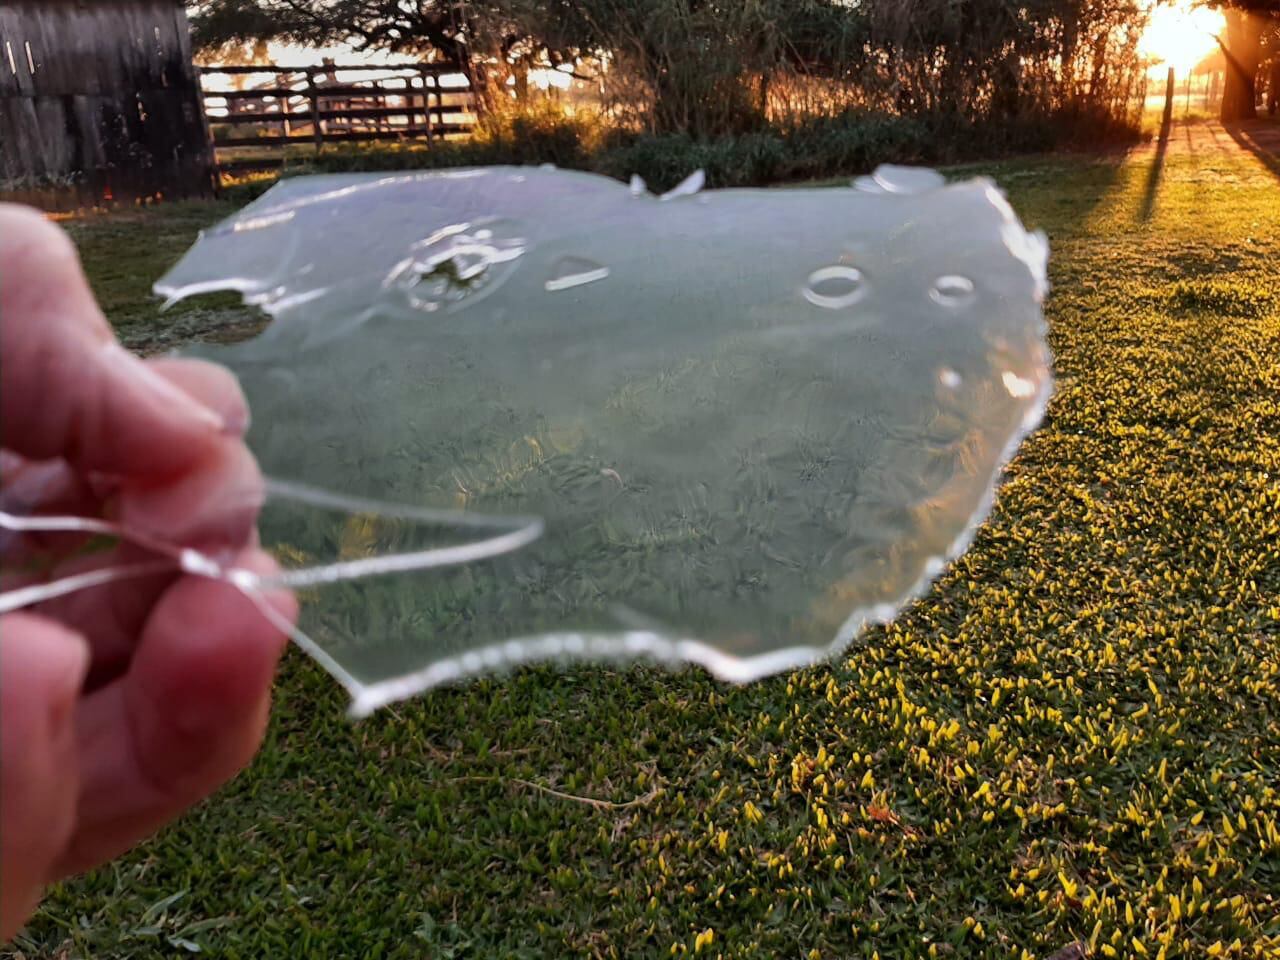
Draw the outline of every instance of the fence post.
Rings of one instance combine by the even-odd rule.
[[[205,68],[208,74],[240,74],[259,72],[276,76],[275,86],[258,86],[234,96],[202,90],[204,97],[227,98],[225,125],[231,134],[224,146],[280,146],[286,160],[293,145],[311,141],[316,155],[322,154],[324,145],[332,139],[347,141],[425,137],[430,150],[438,138],[465,129],[460,122],[446,123],[444,93],[454,95],[462,102],[448,107],[451,115],[471,109],[471,86],[444,88],[440,78],[444,68],[439,64],[417,62],[394,65],[400,76],[332,85],[331,71],[339,69],[360,73],[384,73],[387,68],[359,66],[336,68],[332,65],[301,67],[294,70],[268,66]],[[268,134],[281,133],[263,138],[235,135],[238,126],[243,124],[264,125]],[[250,159],[234,161],[235,167],[250,167]],[[314,127],[309,138],[304,129],[308,118]],[[254,106],[250,110],[239,106],[247,101]],[[327,126],[331,119],[336,125],[332,130]]]
[[[429,149],[434,146],[433,124],[431,112],[430,93],[428,81],[430,74],[427,66],[420,66],[420,76],[422,97],[423,117],[425,123],[427,143]]]
[[[323,138],[320,115],[320,101],[319,90],[316,84],[314,70],[307,70],[306,75],[312,116],[314,145],[317,156],[322,152]]]
[[[439,81],[439,75],[434,72],[431,75],[432,88],[435,94],[437,111],[435,121],[443,137],[444,131],[443,96]]]

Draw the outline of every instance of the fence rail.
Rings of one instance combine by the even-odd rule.
[[[320,152],[325,144],[391,141],[424,141],[429,147],[438,140],[470,133],[475,120],[474,99],[466,79],[453,68],[438,64],[402,63],[379,66],[351,66],[328,63],[322,66],[213,66],[200,69],[202,94],[220,171],[224,172],[280,167],[290,147],[297,146]],[[244,87],[245,78],[271,78],[252,87]]]

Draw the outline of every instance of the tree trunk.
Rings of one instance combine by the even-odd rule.
[[[1078,33],[1076,21],[1070,17],[1064,18],[1061,61],[1061,80],[1064,99],[1074,105],[1076,98],[1076,79],[1075,74]]]
[[[474,109],[477,116],[482,118],[492,115],[499,102],[497,84],[488,64],[479,56],[473,57],[468,54],[462,62],[462,72],[467,77],[471,87]]]
[[[658,134],[683,133],[696,136],[698,131],[693,130],[688,109],[689,97],[669,68],[663,66],[660,59],[655,58],[651,75],[654,79],[653,88],[654,95],[652,115],[653,132]]]
[[[1226,122],[1256,118],[1256,79],[1261,53],[1262,18],[1254,14],[1227,8],[1224,12],[1227,26],[1227,40],[1223,48],[1226,61],[1226,74],[1219,119]]]
[[[1280,52],[1273,54],[1268,84],[1267,99],[1267,114],[1274,116],[1280,108]],[[1280,32],[1276,35],[1280,39]]]
[[[514,82],[513,87],[516,99],[522,105],[529,103],[529,68],[527,62],[522,58],[517,62],[511,65],[510,70]]]
[[[994,89],[992,93],[992,114],[998,121],[1017,119],[1021,106],[1021,65],[1015,53],[1010,53],[1002,62],[996,70]]]

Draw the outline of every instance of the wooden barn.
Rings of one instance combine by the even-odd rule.
[[[53,210],[144,197],[205,195],[214,189],[214,160],[200,95],[199,74],[192,62],[188,24],[183,4],[177,0],[0,0],[0,197],[30,202]]]

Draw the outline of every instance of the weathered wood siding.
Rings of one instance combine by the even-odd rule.
[[[173,0],[0,0],[0,194],[61,207],[150,196],[188,196],[208,193],[212,189],[213,163],[184,7]]]

